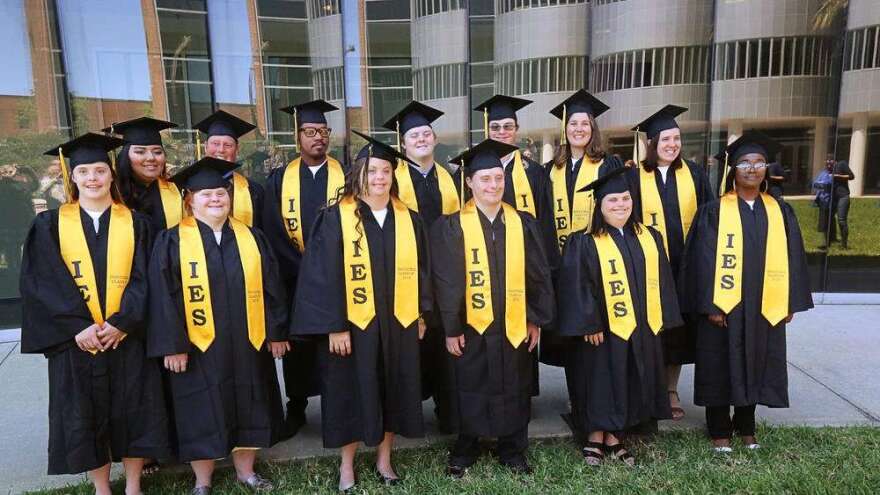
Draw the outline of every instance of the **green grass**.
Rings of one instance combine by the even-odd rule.
[[[843,250],[838,243],[833,243],[829,253],[834,256],[880,256],[880,198],[852,198],[848,217],[850,228],[849,249]],[[817,248],[824,243],[824,234],[816,230],[818,221],[819,209],[813,206],[813,200],[786,200],[794,208],[804,239],[806,251],[810,253],[817,253],[822,252]]]
[[[533,442],[528,456],[535,472],[530,478],[512,475],[486,454],[461,481],[444,476],[447,444],[418,449],[396,451],[394,460],[398,473],[406,478],[402,485],[393,489],[382,488],[373,477],[374,454],[361,453],[356,460],[360,493],[442,493],[471,494],[628,493],[877,493],[880,482],[880,428],[862,427],[831,428],[769,427],[761,425],[757,435],[765,448],[749,452],[735,443],[733,455],[721,457],[712,453],[707,440],[699,430],[663,432],[652,441],[631,446],[638,460],[637,468],[629,468],[618,462],[609,462],[598,468],[587,467],[571,439],[558,439]],[[336,493],[338,457],[326,457],[296,461],[261,464],[258,470],[276,482],[276,493]],[[146,479],[144,493],[188,493],[194,479],[188,472],[165,473]],[[232,472],[226,468],[215,473],[214,494],[244,494],[249,493],[234,482]],[[48,494],[91,494],[91,485],[82,484],[62,489],[35,493]],[[114,484],[114,493],[122,493],[122,483]]]

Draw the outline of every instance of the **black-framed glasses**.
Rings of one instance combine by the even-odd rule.
[[[333,129],[329,128],[315,128],[309,127],[311,128],[300,128],[299,131],[303,133],[307,137],[311,138],[319,134],[324,138],[329,137]]]
[[[512,132],[518,128],[517,124],[513,123],[507,123],[503,125],[495,123],[489,125],[489,130],[493,132],[499,132],[503,130],[507,132]]]
[[[739,170],[747,170],[751,169],[760,170],[766,168],[767,164],[764,162],[759,162],[753,163],[744,161],[737,164],[736,167]]]

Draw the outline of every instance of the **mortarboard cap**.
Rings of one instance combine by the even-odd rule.
[[[77,165],[103,162],[109,164],[113,163],[108,153],[123,144],[123,140],[116,137],[90,132],[79,136],[74,139],[48,150],[44,154],[50,156],[59,156],[59,149],[64,158],[65,165],[72,171]]]
[[[229,183],[225,176],[240,165],[213,157],[204,157],[193,164],[181,170],[169,179],[179,187],[190,191],[196,191],[204,189],[213,189],[227,187]]]
[[[429,125],[445,113],[417,101],[412,101],[386,122],[382,127],[397,132],[401,135],[416,127]]]
[[[194,128],[207,134],[208,137],[215,136],[230,136],[237,140],[242,136],[255,129],[256,126],[222,110],[218,110],[198,123],[194,125]]]
[[[519,98],[511,97],[504,95],[495,95],[474,108],[474,110],[483,112],[487,117],[487,121],[499,120],[507,118],[512,118],[516,121],[516,112],[522,108],[532,103],[532,101]]]
[[[176,123],[156,119],[149,117],[142,117],[134,119],[115,123],[101,130],[106,133],[112,133],[122,135],[125,144],[140,145],[144,146],[151,145],[162,145],[162,139],[159,131],[166,129],[179,127]]]
[[[351,130],[357,135],[363,138],[367,141],[366,145],[362,147],[356,156],[356,160],[372,157],[378,158],[389,162],[395,167],[399,159],[417,166],[417,164],[390,146],[364,133],[359,132],[356,130]]]
[[[686,107],[671,105],[667,105],[631,129],[635,131],[645,132],[649,140],[655,139],[662,131],[675,128],[680,128],[674,118],[687,111]]]
[[[281,108],[280,111],[296,116],[296,126],[308,123],[317,124],[327,124],[325,113],[337,110],[339,108],[321,99]]]
[[[567,124],[568,117],[575,113],[587,113],[591,115],[595,118],[607,111],[609,107],[601,101],[585,90],[580,89],[561,103],[552,109],[550,113]]]
[[[630,186],[626,174],[628,167],[620,167],[607,172],[594,181],[582,188],[577,192],[593,191],[593,195],[597,205],[608,194],[622,193],[630,190]]]
[[[751,153],[759,153],[763,155],[767,161],[771,161],[775,159],[775,155],[782,149],[779,143],[760,131],[752,130],[748,130],[741,136],[727,146],[725,150],[727,153],[729,166],[734,167],[741,156]]]
[[[462,166],[466,169],[472,171],[476,171],[502,167],[501,158],[509,154],[517,149],[517,147],[490,139],[485,139],[484,141],[472,147],[450,160],[450,163],[454,163]]]

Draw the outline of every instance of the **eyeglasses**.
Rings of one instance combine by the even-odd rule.
[[[512,132],[518,128],[517,124],[513,123],[507,123],[503,125],[495,123],[497,124],[489,124],[489,130],[493,132],[498,132],[502,130],[502,129],[507,132]]]
[[[322,138],[326,138],[330,136],[332,129],[330,128],[315,128],[309,127],[311,128],[300,128],[299,131],[303,133],[307,137],[311,138],[316,136],[316,134],[320,134]]]
[[[767,164],[764,162],[760,162],[752,163],[744,161],[737,164],[736,167],[739,170],[747,170],[751,169],[760,170],[766,168]]]

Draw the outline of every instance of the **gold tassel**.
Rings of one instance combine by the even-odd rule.
[[[201,159],[201,147],[200,132],[199,130],[195,130],[196,136],[196,159],[197,161]]]
[[[65,193],[65,199],[67,203],[72,203],[72,193],[70,173],[65,162],[63,153],[62,148],[58,147],[58,153],[61,166],[62,177],[64,193]]]
[[[484,139],[490,138],[489,137],[489,131],[488,108],[484,107],[483,112],[484,134]]]
[[[298,122],[298,113],[296,108],[294,106],[293,112],[294,136],[294,140],[295,152],[299,153],[300,148],[298,138],[299,131]]]
[[[564,147],[567,143],[566,131],[567,125],[567,105],[563,104],[562,124],[560,145]]]
[[[728,162],[729,156],[727,151],[725,151],[725,158],[723,166],[723,170],[721,182],[719,186],[719,198],[725,194],[725,189],[724,191],[727,175],[728,177]]]
[[[116,171],[116,154],[112,149],[108,154],[110,155],[111,167],[111,168],[115,174]]]

